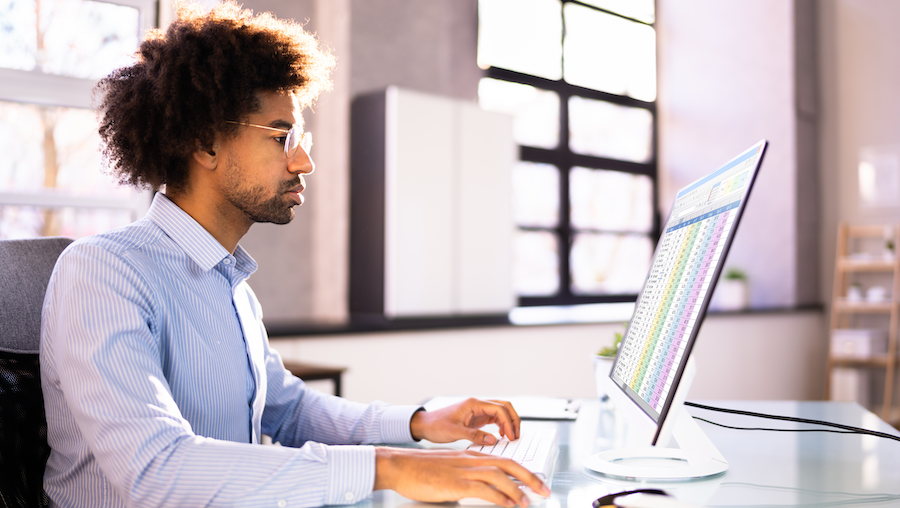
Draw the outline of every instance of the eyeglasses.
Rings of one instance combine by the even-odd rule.
[[[312,134],[309,132],[300,132],[297,125],[293,126],[288,130],[260,125],[233,121],[227,121],[224,123],[254,127],[274,131],[281,132],[286,134],[284,141],[284,153],[287,158],[292,158],[296,155],[298,147],[302,147],[305,153],[309,156],[312,144]]]

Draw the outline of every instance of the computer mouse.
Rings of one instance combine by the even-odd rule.
[[[628,508],[701,508],[696,505],[690,504],[669,496],[644,493],[636,493],[625,496],[617,497],[614,501],[615,507]]]

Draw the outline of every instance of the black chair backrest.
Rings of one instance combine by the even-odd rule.
[[[39,352],[42,304],[49,279],[58,256],[73,240],[66,238],[42,238],[27,240],[0,240],[0,437],[0,508],[48,506],[48,499],[42,488],[44,470],[50,450],[47,441],[47,427],[40,383]]]

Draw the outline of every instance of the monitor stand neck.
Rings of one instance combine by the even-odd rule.
[[[684,400],[690,388],[696,369],[693,358],[690,358],[676,392],[669,414],[663,423],[656,446],[645,446],[633,448],[622,448],[605,451],[591,456],[585,462],[585,467],[606,476],[637,480],[654,480],[673,481],[706,478],[724,473],[728,468],[728,463],[684,407]],[[674,438],[680,448],[666,448],[670,436]]]

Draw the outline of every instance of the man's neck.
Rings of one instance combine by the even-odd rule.
[[[167,189],[166,196],[212,235],[229,253],[233,254],[240,240],[247,232],[252,223],[244,214],[230,206],[205,197],[201,194],[186,192],[169,192]]]

